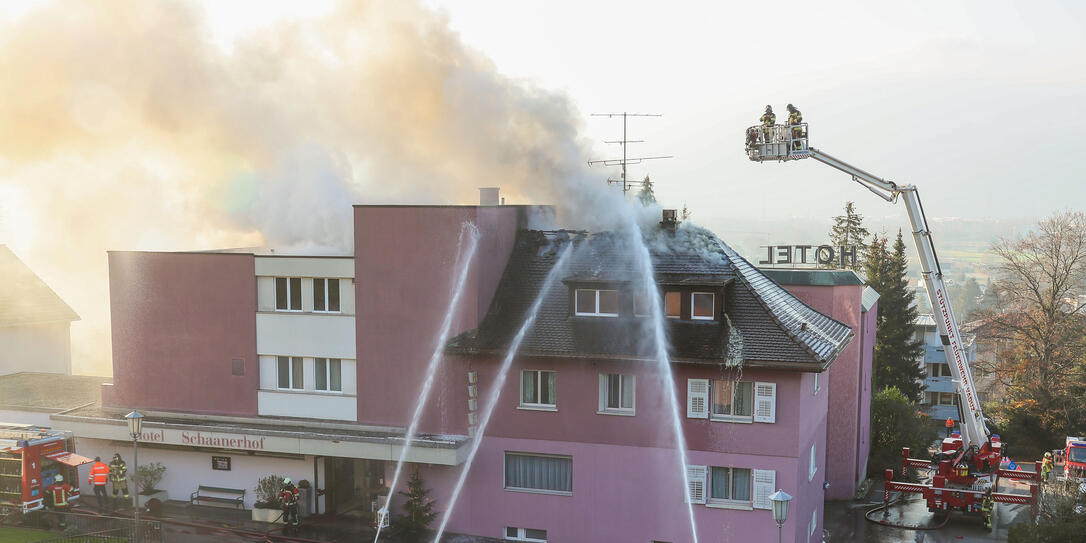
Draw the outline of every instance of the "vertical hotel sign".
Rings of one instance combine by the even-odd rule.
[[[761,266],[778,266],[794,268],[836,266],[843,268],[850,268],[856,266],[857,256],[857,249],[855,245],[800,245],[778,245],[760,246],[765,252],[765,257],[757,262]]]

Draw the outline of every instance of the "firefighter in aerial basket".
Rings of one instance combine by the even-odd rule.
[[[764,138],[765,143],[770,143],[772,140],[772,131],[776,121],[776,116],[773,111],[771,105],[767,105],[765,112],[759,119],[763,126]]]
[[[991,487],[986,489],[981,501],[981,512],[985,528],[990,531],[992,528],[992,513],[994,506],[994,500],[993,500]]]

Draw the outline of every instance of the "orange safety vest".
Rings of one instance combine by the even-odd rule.
[[[103,462],[97,462],[92,467],[89,474],[88,481],[89,484],[98,485],[106,485],[110,471],[107,465]]]
[[[948,418],[945,423],[946,428],[953,428],[955,424],[952,418]]]
[[[53,505],[56,507],[64,507],[68,505],[68,499],[70,492],[70,486],[66,484],[61,485],[53,484],[47,490],[52,493],[53,501]]]

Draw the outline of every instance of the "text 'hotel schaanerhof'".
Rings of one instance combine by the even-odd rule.
[[[622,235],[528,229],[529,219],[550,214],[545,206],[355,206],[353,254],[302,256],[248,252],[109,252],[114,382],[102,388],[100,402],[50,416],[52,425],[76,432],[81,455],[129,454],[132,445],[122,416],[135,408],[146,415],[139,462],[159,462],[168,468],[161,486],[171,498],[184,500],[201,485],[246,490],[245,505],[252,508],[257,479],[274,473],[308,483],[303,512],[370,514],[382,504],[450,297],[462,222],[474,223],[481,235],[416,442],[406,459],[423,479],[441,515],[462,469],[483,399],[488,398],[507,348],[562,249],[575,248],[557,287],[543,293],[542,307],[516,358],[449,526],[450,532],[527,541],[689,541],[687,502],[691,500],[702,540],[715,540],[722,529],[756,542],[776,538],[768,496],[779,487],[794,497],[783,540],[802,543],[822,529],[823,501],[850,497],[865,474],[868,450],[871,363],[877,296],[850,271],[815,269],[760,269],[705,232],[710,256],[689,249],[687,228],[650,233],[658,294],[636,288]],[[689,488],[682,488],[663,379],[641,342],[650,295],[660,295],[672,348],[672,374],[688,448]],[[402,487],[392,491],[392,517],[400,515]]]

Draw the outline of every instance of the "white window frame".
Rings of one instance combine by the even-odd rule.
[[[679,291],[665,291],[663,299],[663,311],[665,318],[677,319],[681,319],[682,315],[681,302],[682,293]],[[678,296],[679,300],[679,315],[667,315],[667,298],[668,294],[673,294]]]
[[[599,309],[600,307],[600,292],[614,292],[616,297],[616,303],[620,303],[619,299],[619,291],[612,289],[575,289],[574,296],[575,316],[582,316],[613,317],[619,317],[619,312],[613,313],[601,313]],[[595,292],[595,298],[593,312],[588,312],[582,311],[578,304],[579,300],[578,292]]]
[[[328,310],[327,308],[331,305],[329,302],[329,283],[333,281],[339,283],[339,278],[313,278],[314,304],[313,313],[342,314],[342,285],[340,284],[337,290],[338,304],[340,308],[339,310]],[[316,307],[317,280],[323,281],[324,297],[324,304],[326,309],[322,310],[318,310]]]
[[[707,485],[706,493],[707,505],[729,508],[746,509],[753,509],[754,491],[754,470],[749,468],[744,468],[721,466],[709,466],[707,472],[706,487]],[[713,498],[712,471],[715,469],[725,469],[729,470],[729,485],[733,480],[731,473],[737,469],[742,469],[749,472],[749,482],[750,486],[749,493],[750,499],[746,500],[739,500],[731,498]],[[730,485],[727,494],[731,493]]]
[[[510,526],[503,529],[502,537],[499,539],[511,541],[521,541],[533,543],[546,543],[546,539],[529,538],[526,534],[527,528],[514,527]],[[511,529],[516,530],[518,534],[515,536],[509,536],[507,531]],[[546,532],[546,530],[536,528],[535,530]]]
[[[813,443],[810,448],[809,471],[809,482],[813,480],[818,470],[817,461],[817,452],[816,447],[817,443]]]
[[[273,306],[276,312],[303,312],[304,301],[302,299],[302,278],[296,277],[278,276],[273,279]],[[278,306],[278,285],[279,279],[285,279],[286,285],[286,302],[287,308],[281,310]],[[299,307],[295,309],[291,308],[291,298],[292,288],[291,286],[292,280],[297,280],[299,292]]]
[[[631,416],[635,415],[636,403],[636,375],[630,374],[619,374],[599,374],[599,401],[597,414],[610,415],[618,415]],[[611,375],[615,375],[619,377],[619,402],[620,407],[608,407],[609,393],[610,389],[609,382]],[[629,377],[629,385],[631,389],[631,395],[632,405],[629,407],[621,407],[621,402],[625,388],[623,377]]]
[[[288,391],[297,391],[304,390],[304,358],[295,356],[276,355],[276,386],[277,390]],[[279,381],[279,364],[281,358],[286,358],[288,362],[288,387],[282,387]],[[295,362],[303,367],[299,373],[302,375],[302,383],[298,384],[300,386],[295,386],[294,379],[295,372],[294,369]]]
[[[557,371],[549,370],[529,369],[525,369],[521,371],[521,378],[518,384],[518,398],[519,402],[518,409],[546,411],[557,411]],[[537,399],[542,400],[542,380],[541,378],[543,373],[552,373],[555,375],[554,384],[554,393],[555,403],[551,404],[545,403],[525,403],[523,393],[524,379],[524,375],[530,372],[536,373],[536,395]]]
[[[314,357],[313,372],[314,391],[319,393],[338,394],[342,394],[343,383],[342,380],[343,360],[339,358]],[[331,389],[331,366],[333,361],[337,362],[340,367],[340,386],[339,390],[335,390]],[[325,378],[324,389],[317,388],[319,383],[317,376],[317,367],[322,359],[326,363],[325,373]]]
[[[713,413],[714,399],[713,399],[715,388],[713,384],[724,380],[718,379],[714,379],[709,381],[708,404],[709,419],[715,422],[754,423],[755,401],[755,388],[756,384],[752,382],[745,382],[750,384],[750,398],[749,407],[751,415],[719,414]],[[743,381],[728,381],[732,383],[732,393],[734,398],[737,385]]]
[[[503,454],[502,461],[503,489],[507,491],[568,496],[573,496],[573,473],[572,456],[568,455],[537,453],[532,453],[506,450]],[[509,455],[533,457],[555,458],[568,459],[570,463],[570,491],[543,489],[523,487],[510,487],[506,478],[506,462]]]
[[[690,294],[691,320],[708,320],[710,321],[715,320],[715,293],[707,292],[691,292]],[[710,316],[696,316],[694,310],[695,306],[694,301],[694,297],[698,295],[709,295],[712,301],[711,305],[712,309]]]

